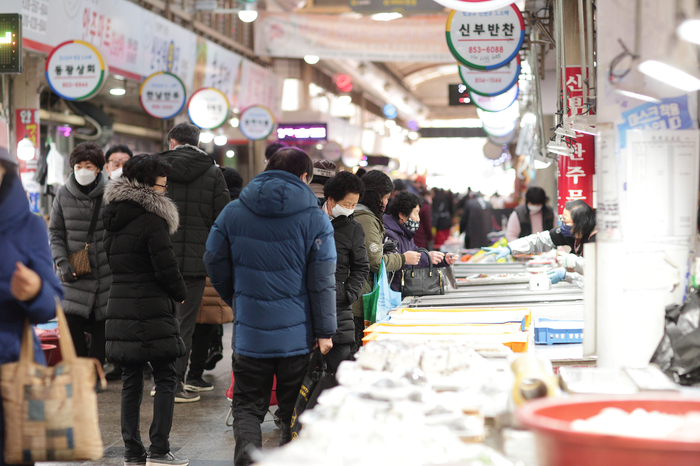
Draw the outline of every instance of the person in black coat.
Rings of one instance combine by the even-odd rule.
[[[189,461],[176,458],[170,452],[168,439],[172,423],[177,381],[175,360],[185,354],[185,345],[180,335],[176,304],[184,301],[187,294],[185,282],[179,270],[170,237],[178,229],[179,217],[176,205],[165,196],[167,177],[171,166],[155,155],[141,155],[133,158],[124,165],[122,177],[109,183],[104,194],[106,205],[104,215],[105,232],[104,243],[113,277],[107,307],[106,335],[108,357],[121,365],[123,386],[121,398],[121,413],[122,433],[125,445],[125,465],[143,465],[146,461],[146,450],[140,438],[139,425],[139,413],[143,390],[143,367],[145,362],[150,362],[156,387],[153,419],[150,431],[150,448],[147,461],[186,466]]]
[[[369,274],[369,262],[365,247],[365,236],[363,226],[353,218],[353,212],[364,190],[363,184],[359,177],[349,172],[343,171],[326,181],[323,191],[326,201],[321,208],[329,215],[334,231],[334,236],[337,255],[336,280],[336,307],[338,328],[333,338],[333,347],[328,354],[329,370],[335,373],[341,361],[350,359],[355,350],[355,333],[352,309],[352,304],[362,296],[362,287]]]

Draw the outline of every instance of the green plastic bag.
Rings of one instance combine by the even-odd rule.
[[[387,316],[389,310],[393,309],[400,305],[401,301],[401,293],[394,291],[390,288],[385,267],[384,261],[382,260],[378,274],[374,275],[374,283],[372,292],[362,295],[365,325],[370,325],[382,320]]]

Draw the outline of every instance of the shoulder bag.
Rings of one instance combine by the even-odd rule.
[[[88,250],[89,245],[92,241],[102,201],[102,196],[99,196],[96,201],[90,226],[89,227],[87,239],[84,249],[83,249],[68,256],[68,260],[78,277],[84,275],[91,273]]]
[[[0,383],[5,423],[4,462],[8,464],[30,464],[41,461],[96,461],[103,457],[103,444],[100,432],[95,388],[98,375],[103,389],[107,386],[101,366],[96,359],[77,357],[66,318],[57,299],[56,308],[60,334],[59,345],[63,360],[53,368],[34,363],[34,343],[33,330],[27,319],[25,323],[19,360],[0,365]]]
[[[401,271],[401,281],[400,288],[402,297],[411,296],[440,295],[445,295],[445,281],[443,271],[439,268],[433,266],[429,253],[425,248],[418,248],[418,252],[427,254],[429,261],[429,267],[416,267],[412,266]]]

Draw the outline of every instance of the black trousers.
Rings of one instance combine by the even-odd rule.
[[[352,348],[353,344],[349,343],[347,344],[334,344],[332,348],[329,352],[325,357],[327,363],[327,367],[328,371],[334,374],[336,373],[339,365],[342,361],[347,360],[353,360],[353,353]]]
[[[204,324],[196,323],[192,339],[192,344],[190,358],[190,365],[188,377],[197,378],[203,376],[204,368],[211,344],[211,341],[217,326],[216,324]]]
[[[82,357],[91,357],[97,359],[102,365],[106,361],[105,338],[105,321],[95,321],[94,313],[91,314],[89,319],[76,315],[65,315],[75,347],[77,356]],[[86,340],[85,333],[89,333],[91,336],[89,348]]]
[[[279,407],[278,413],[282,426],[280,445],[287,443],[291,440],[290,427],[293,410],[304,377],[308,369],[310,354],[285,358],[260,359],[237,355],[234,360],[234,384],[232,409],[235,444],[234,461],[235,466],[245,466],[254,463],[250,456],[251,451],[262,448],[261,425],[269,408],[270,398],[274,376],[277,377],[276,393]]]
[[[169,436],[173,419],[175,392],[177,377],[174,358],[169,360],[150,361],[152,367],[156,391],[154,398],[153,417],[149,432],[150,440],[150,453],[158,455],[166,454],[170,451],[169,442]],[[121,396],[121,424],[122,434],[125,446],[125,457],[140,457],[147,453],[141,439],[140,428],[140,408],[142,400],[144,383],[143,374],[144,363],[130,364],[121,363],[123,386]]]
[[[206,284],[206,277],[184,277],[187,288],[187,294],[184,304],[177,304],[177,315],[180,327],[180,334],[186,346],[186,354],[182,357],[177,359],[176,368],[179,381],[184,382],[192,346],[192,339],[195,328],[196,321]]]

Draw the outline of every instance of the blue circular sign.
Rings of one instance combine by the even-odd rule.
[[[392,104],[386,104],[383,108],[383,112],[385,116],[389,119],[394,119],[398,116],[398,112],[396,107]]]

